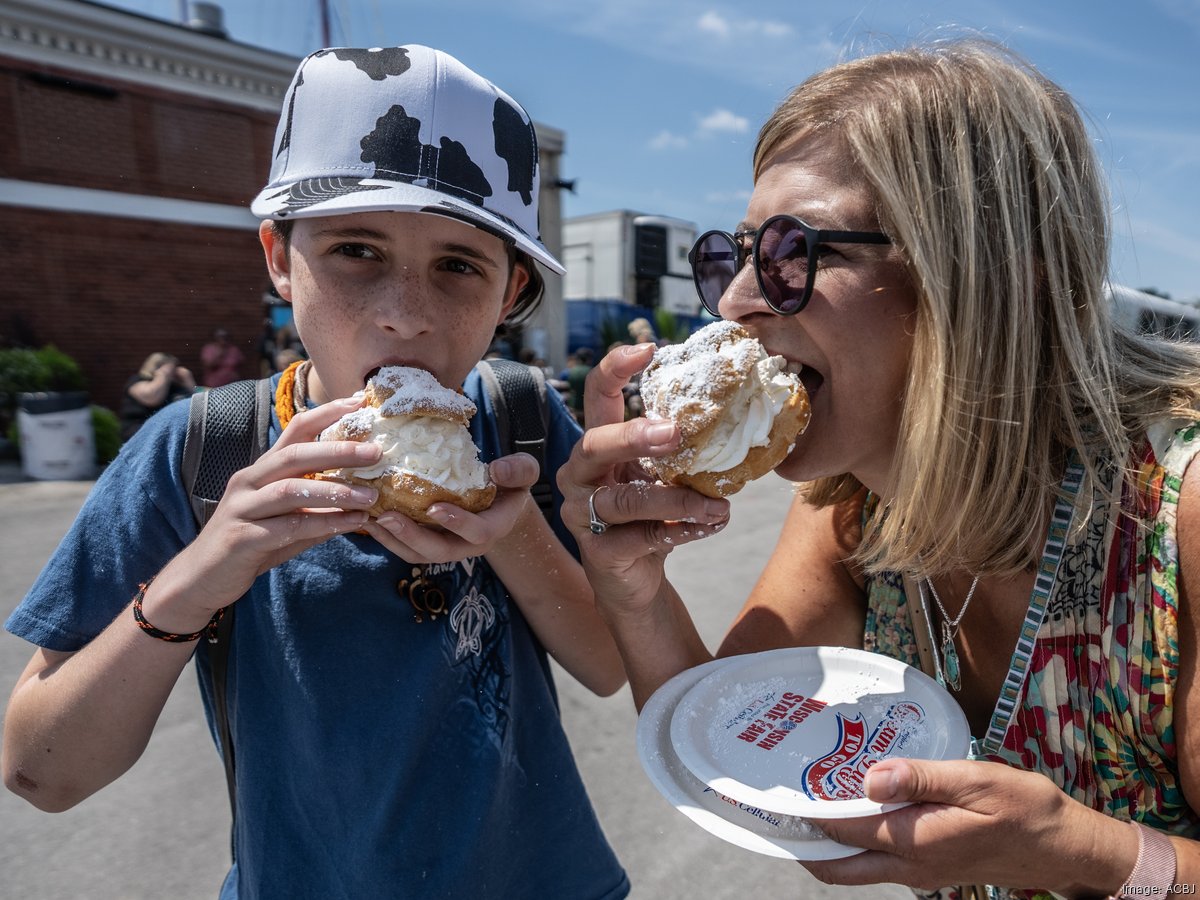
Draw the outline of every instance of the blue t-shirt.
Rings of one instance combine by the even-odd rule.
[[[237,605],[226,689],[235,752],[238,805],[233,837],[234,861],[221,898],[427,898],[612,900],[629,894],[629,882],[600,830],[561,726],[546,653],[484,559],[426,567],[424,583],[415,584],[420,572],[365,535],[335,537],[262,574]],[[179,474],[188,403],[176,403],[151,418],[99,479],[75,523],[5,628],[51,651],[77,651],[121,613],[134,592],[194,538],[197,530]],[[546,463],[552,472],[563,463],[580,431],[553,391]],[[499,454],[494,414],[476,373],[463,387],[480,409],[470,428],[484,460]],[[207,646],[202,640],[194,658],[211,726],[212,692]],[[558,488],[554,527],[572,551],[577,549],[557,518]],[[277,440],[280,425],[272,416],[271,441]]]

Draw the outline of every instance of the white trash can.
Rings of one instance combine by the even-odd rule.
[[[23,472],[30,478],[41,480],[74,480],[92,478],[96,476],[94,431],[87,392],[75,392],[23,393],[18,395],[17,421]]]

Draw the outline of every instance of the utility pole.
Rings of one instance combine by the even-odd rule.
[[[330,17],[329,4],[328,0],[319,0],[319,4],[321,15],[321,25],[322,47],[330,47],[332,43],[330,29]]]

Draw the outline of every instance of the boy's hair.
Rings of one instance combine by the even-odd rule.
[[[540,161],[534,124],[522,107],[511,97],[447,53],[418,45],[383,48],[335,48],[318,51],[303,59],[286,94],[276,135],[270,180],[250,206],[258,217],[279,220],[378,211],[425,213],[456,219],[494,234],[515,249],[514,261],[536,260],[561,275],[565,269],[540,241],[538,215]],[[530,263],[531,288],[523,292],[523,314],[540,297],[542,280]]]
[[[527,282],[518,295],[516,303],[506,319],[506,323],[516,323],[524,320],[534,312],[542,301],[545,285],[544,278],[538,267],[530,256],[509,244],[507,248],[511,273],[512,265],[522,265],[529,275]],[[270,226],[279,239],[283,241],[285,249],[290,247],[291,235],[294,220],[284,219],[272,219]]]
[[[812,77],[793,91],[760,131],[754,162],[756,181],[777,151],[803,138],[826,133],[838,138],[874,195],[881,224],[899,251],[918,299],[918,310],[888,512],[865,533],[858,557],[870,569],[933,573],[962,565],[978,573],[1014,573],[1035,560],[1069,449],[1078,448],[1088,472],[1079,503],[1091,504],[1094,489],[1116,502],[1122,485],[1106,488],[1099,475],[1107,460],[1123,468],[1132,445],[1152,422],[1171,416],[1194,417],[1200,404],[1200,349],[1137,335],[1114,324],[1104,292],[1109,246],[1107,193],[1084,123],[1067,93],[1014,54],[989,43],[972,40],[881,54],[842,64]],[[849,474],[816,481],[806,488],[809,501],[821,506],[847,499],[862,488]]]

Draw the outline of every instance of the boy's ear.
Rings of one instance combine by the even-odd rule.
[[[506,290],[505,299],[497,321],[497,326],[504,322],[514,307],[521,292],[529,282],[530,276],[525,264],[515,261],[512,266]]]
[[[291,303],[290,265],[287,242],[273,228],[271,220],[262,220],[259,226],[259,237],[264,251],[267,268],[277,292],[282,299]]]

